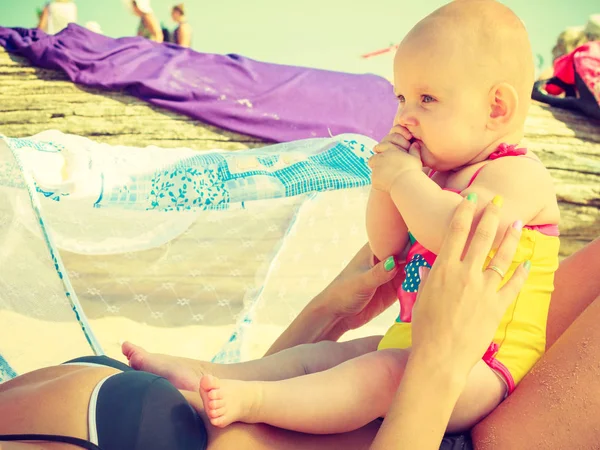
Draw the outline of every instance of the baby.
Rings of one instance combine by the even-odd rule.
[[[551,177],[535,155],[520,146],[534,78],[534,66],[528,36],[522,23],[508,8],[493,0],[458,0],[442,7],[418,23],[401,42],[394,61],[394,86],[399,105],[391,132],[376,147],[371,162],[373,186],[367,209],[367,230],[372,251],[379,258],[400,254],[410,243],[404,281],[398,292],[401,308],[400,316],[374,349],[361,340],[316,347],[309,352],[304,345],[248,364],[248,381],[221,379],[209,374],[200,378],[200,394],[210,421],[219,428],[236,421],[261,422],[288,429],[311,433],[336,433],[356,429],[386,414],[397,390],[411,347],[411,314],[420,280],[419,267],[432,267],[455,209],[465,195],[482,206],[492,201],[499,207],[502,231],[511,226],[522,230],[519,247],[510,267],[498,267],[492,250],[483,269],[497,273],[499,282],[524,263],[532,266],[526,284],[507,312],[486,354],[474,368],[452,414],[448,431],[467,430],[494,409],[514,388],[544,352],[548,308],[553,285],[553,274],[558,265],[558,209]],[[139,349],[126,345],[124,351],[132,363],[136,355],[149,358],[150,366],[177,381],[172,362],[141,354]],[[198,383],[193,374],[187,378],[188,386]],[[179,366],[187,365],[188,374],[193,363],[178,361]]]

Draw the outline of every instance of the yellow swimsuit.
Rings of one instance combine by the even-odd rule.
[[[547,316],[553,287],[554,273],[558,267],[558,254],[559,248],[558,227],[554,225],[524,226],[516,253],[502,284],[508,280],[519,265],[527,260],[531,261],[531,269],[526,282],[517,297],[505,313],[488,350],[482,359],[506,382],[509,394],[545,352]],[[432,266],[436,256],[414,240],[407,258],[406,277],[399,293],[401,308],[401,314],[380,342],[378,349],[395,348],[411,348],[411,312],[420,280],[417,273],[419,266]],[[484,267],[487,267],[495,252],[490,252]]]

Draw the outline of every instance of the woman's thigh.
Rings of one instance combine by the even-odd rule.
[[[209,443],[207,450],[228,450],[236,448],[241,448],[248,450],[332,450],[340,449],[347,450],[365,450],[369,448],[380,426],[380,421],[375,421],[359,429],[349,432],[331,435],[311,435],[286,430],[263,424],[250,424],[236,423],[222,429],[216,428],[207,423]]]
[[[491,414],[473,429],[473,441],[478,449],[500,449],[597,448],[600,441],[600,429],[597,424],[600,413],[600,328],[597,323],[600,316],[600,297],[597,297],[547,352],[509,397]]]

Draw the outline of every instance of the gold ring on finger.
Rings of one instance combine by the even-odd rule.
[[[485,269],[487,270],[491,270],[497,273],[503,280],[505,276],[505,273],[498,267],[494,265],[490,265]]]

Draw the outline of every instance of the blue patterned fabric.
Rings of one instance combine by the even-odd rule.
[[[70,136],[53,131],[52,140],[42,141],[39,137],[27,139],[3,138],[9,147],[18,154],[22,152],[54,153],[57,158],[74,159],[81,162],[77,169],[80,181],[75,190],[64,183],[45,184],[42,180],[36,179],[37,192],[56,201],[67,195],[81,195],[94,197],[93,206],[97,208],[112,207],[143,210],[178,211],[215,210],[246,206],[248,201],[296,196],[307,193],[364,186],[370,183],[370,170],[367,165],[375,140],[359,135],[342,135],[327,139],[313,139],[269,146],[258,149],[236,152],[182,152],[180,157],[159,158],[141,170],[133,159],[125,160],[117,154],[109,156],[98,151],[81,149],[69,144]],[[30,168],[34,173],[46,171],[46,164],[29,157]],[[15,179],[13,175],[0,173],[0,183],[5,184]],[[81,176],[82,170],[88,171],[88,177]],[[85,185],[80,184],[85,177]]]

